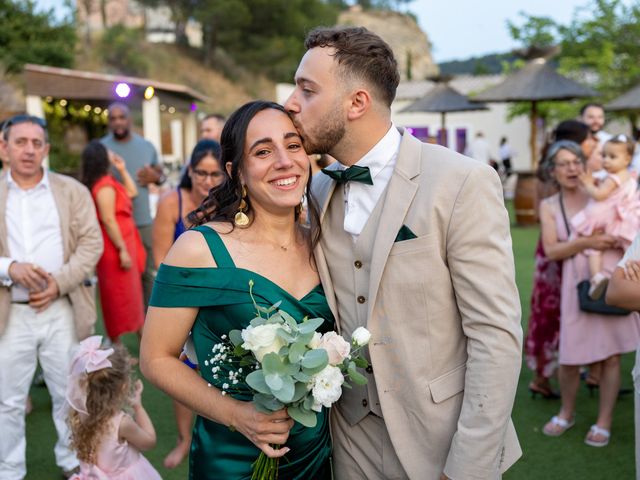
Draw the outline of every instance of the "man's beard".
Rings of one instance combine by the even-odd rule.
[[[115,139],[120,140],[126,139],[129,135],[129,131],[128,129],[124,129],[119,131],[117,130],[115,130],[112,132]]]
[[[345,121],[340,115],[339,109],[335,109],[327,113],[318,124],[321,125],[317,134],[313,139],[308,137],[302,128],[302,142],[306,152],[309,154],[330,154],[334,148],[343,138],[346,132]]]

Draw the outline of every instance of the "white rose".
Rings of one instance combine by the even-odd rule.
[[[265,354],[274,352],[278,352],[282,346],[286,345],[286,341],[277,335],[277,331],[281,326],[277,324],[266,324],[255,327],[251,326],[242,330],[241,335],[244,342],[241,348],[251,351],[260,363]]]
[[[368,344],[371,338],[371,334],[366,328],[362,327],[358,327],[352,334],[352,341],[355,345],[360,347]]]
[[[329,365],[339,365],[349,356],[350,350],[350,345],[339,335],[335,332],[328,332],[323,335],[321,339],[318,348],[326,349],[329,359]]]
[[[308,344],[309,349],[315,349],[319,348],[322,335],[318,332],[315,332],[312,338]]]
[[[342,391],[342,385],[344,382],[344,377],[339,368],[328,364],[324,369],[314,376],[312,380],[313,384],[312,393],[314,400],[314,406],[311,408],[315,410],[321,405],[328,408],[340,398]]]

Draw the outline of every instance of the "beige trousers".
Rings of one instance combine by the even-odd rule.
[[[349,425],[340,412],[339,407],[335,406],[331,408],[331,427],[333,447],[333,467],[335,480],[409,480],[397,456],[390,439],[383,418],[370,414],[357,424],[353,426]]]

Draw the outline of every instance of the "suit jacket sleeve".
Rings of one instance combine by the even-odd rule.
[[[498,177],[492,169],[484,165],[474,166],[463,183],[455,202],[447,233],[447,259],[464,333],[468,340],[467,351],[468,355],[463,403],[445,467],[445,474],[455,480],[466,478],[497,479],[503,449],[504,439],[513,405],[521,363],[522,330],[519,297],[515,281],[515,272],[508,216],[502,196],[502,190]],[[478,218],[479,210],[486,212]]]
[[[70,195],[68,208],[70,209],[68,232],[71,238],[71,249],[67,260],[60,270],[53,275],[58,285],[60,296],[66,295],[78,286],[91,275],[103,252],[103,241],[93,201],[89,192],[84,186],[70,186],[65,186]]]

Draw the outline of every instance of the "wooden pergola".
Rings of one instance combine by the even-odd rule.
[[[75,70],[41,65],[27,64],[24,69],[26,89],[26,109],[28,113],[44,118],[43,100],[50,99],[60,102],[81,101],[92,107],[106,108],[110,103],[117,101],[127,104],[134,111],[142,109],[143,136],[156,147],[158,152],[162,155],[161,120],[161,112],[176,114],[176,118],[170,120],[170,127],[173,158],[186,159],[197,142],[197,129],[196,102],[208,102],[210,98],[184,85],[162,82],[151,79]]]

